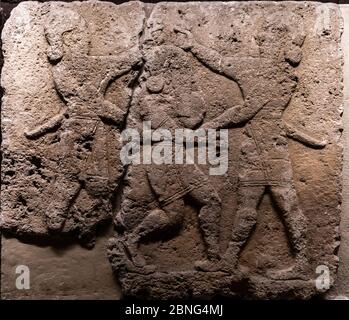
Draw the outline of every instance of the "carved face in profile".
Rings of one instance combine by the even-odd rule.
[[[154,20],[156,21],[151,21],[147,26],[146,30],[145,31],[144,43],[145,47],[152,47],[152,45],[160,45],[164,43],[166,38],[165,34],[164,33],[164,26],[162,22],[163,21],[157,20],[159,21]]]
[[[152,14],[152,19],[148,20],[144,32],[143,44],[145,49],[150,49],[155,46],[168,45],[173,45],[173,42],[171,40],[175,35],[173,29],[177,22],[178,21],[171,21],[169,17],[169,19],[164,20],[164,17],[168,17],[169,13],[166,5],[160,4],[159,5],[156,12]]]
[[[46,39],[49,45],[47,55],[51,63],[57,63],[65,56],[73,57],[74,56],[81,56],[88,55],[90,44],[90,39],[86,21],[77,13],[68,9],[59,9],[61,10],[56,10],[48,14],[44,30]]]
[[[258,44],[261,57],[279,61],[287,61],[293,66],[297,66],[300,62],[302,58],[302,52],[301,48],[305,39],[305,36],[302,23],[300,17],[294,14],[287,15],[278,13],[273,15],[266,17],[258,29],[258,31],[255,37],[256,43]]]

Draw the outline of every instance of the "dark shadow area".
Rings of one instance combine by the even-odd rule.
[[[52,234],[42,235],[20,234],[15,231],[4,230],[2,233],[5,238],[15,238],[23,243],[28,244],[35,245],[39,247],[45,247],[50,246],[53,250],[57,250],[57,252],[67,250],[72,246],[78,243],[83,247],[89,249],[93,249],[93,247],[86,247],[83,241],[77,241],[78,230],[69,233],[57,234]],[[96,226],[96,238],[106,238],[110,233],[111,223],[111,219],[103,221]]]

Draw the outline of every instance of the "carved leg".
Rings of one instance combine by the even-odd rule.
[[[221,209],[221,201],[215,189],[206,183],[196,189],[192,190],[189,194],[201,207],[199,214],[199,224],[202,232],[207,253],[207,260],[199,261],[195,262],[195,268],[206,271],[211,271],[212,267],[217,264],[220,258],[219,245],[219,225]]]
[[[278,279],[305,278],[308,265],[306,254],[306,240],[307,220],[299,206],[298,198],[294,187],[291,183],[289,186],[283,187],[272,187],[272,196],[281,213],[290,238],[290,242],[295,256],[295,265],[286,269],[267,273],[270,277]]]
[[[70,181],[64,177],[60,177],[55,183],[53,189],[51,201],[47,208],[45,213],[46,217],[46,222],[48,229],[54,231],[58,231],[62,229],[72,202],[75,199],[81,188],[79,181]]]
[[[133,231],[127,238],[126,245],[129,253],[133,262],[136,267],[142,268],[146,266],[146,262],[144,258],[141,254],[138,249],[139,244],[143,238],[150,236],[155,233],[163,231],[167,229],[174,228],[178,226],[183,222],[184,214],[184,202],[180,199],[166,206],[161,209],[155,209],[150,212],[140,224]]]
[[[265,186],[250,186],[246,187],[240,186],[238,193],[238,207],[234,224],[231,241],[229,243],[228,248],[224,256],[223,268],[233,272],[237,270],[238,258],[240,253],[244,245],[249,238],[257,220],[257,209],[265,190]]]
[[[83,121],[82,125],[78,120],[71,121],[67,120],[66,126],[61,134],[61,141],[58,148],[59,158],[57,161],[57,165],[61,172],[54,183],[51,194],[51,199],[45,214],[47,227],[53,231],[58,231],[62,229],[70,207],[80,191],[82,186],[79,181],[79,173],[84,172],[83,164],[79,158],[79,153],[76,147],[82,137],[82,128],[89,128]]]

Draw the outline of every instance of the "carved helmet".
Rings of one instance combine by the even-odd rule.
[[[263,17],[262,21],[255,37],[260,48],[260,52],[270,57],[273,55],[283,60],[285,60],[295,67],[302,59],[302,52],[301,48],[305,39],[304,27],[302,18],[297,14],[289,12],[277,12]]]
[[[64,8],[51,10],[47,15],[44,28],[45,36],[49,46],[47,53],[50,62],[55,63],[59,62],[66,53],[68,53],[67,50],[74,51],[80,55],[88,54],[89,46],[89,34],[87,24],[81,15],[72,10]]]

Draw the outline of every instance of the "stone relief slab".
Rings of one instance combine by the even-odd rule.
[[[60,240],[74,235],[84,245],[92,249],[98,225],[114,221],[115,231],[108,248],[109,259],[125,295],[146,298],[206,298],[215,296],[261,298],[308,298],[319,292],[315,285],[317,266],[328,266],[332,281],[336,273],[338,258],[342,153],[341,138],[342,86],[342,55],[340,45],[342,22],[338,5],[304,2],[241,2],[159,3],[154,5],[132,2],[119,5],[94,1],[68,3],[22,3],[14,11],[3,31],[5,63],[1,79],[5,92],[1,113],[3,141],[2,184],[2,229],[20,238]],[[170,163],[123,164],[120,157],[122,132],[126,129],[142,130],[144,123],[152,123],[148,129],[168,129],[170,133],[178,129],[227,129],[227,166],[221,174],[212,174],[210,163]],[[159,150],[160,141],[153,138],[149,147],[143,131],[139,153]],[[224,141],[223,130],[219,141]]]
[[[75,232],[85,245],[93,246],[94,230],[98,224],[111,218],[113,204],[112,196],[118,187],[123,171],[119,156],[119,134],[125,120],[132,93],[132,84],[141,55],[138,48],[139,36],[143,26],[144,13],[142,4],[136,2],[119,6],[107,3],[86,2],[69,5],[61,3],[42,4],[22,3],[15,9],[3,32],[6,65],[3,70],[2,84],[6,91],[2,111],[4,160],[3,165],[3,204],[2,208],[3,226],[19,235],[46,235]]]

